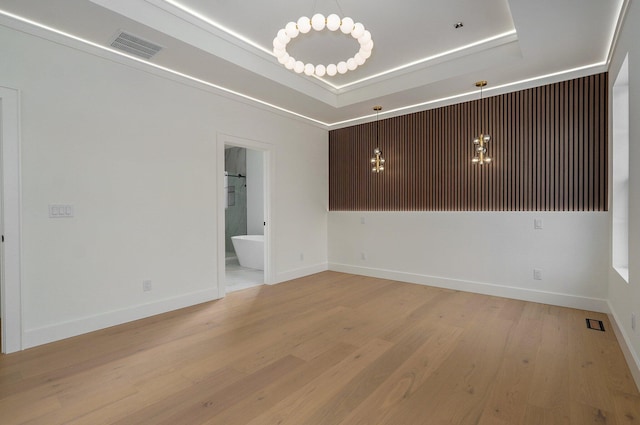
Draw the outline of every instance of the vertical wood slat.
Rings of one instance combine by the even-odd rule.
[[[329,210],[348,211],[607,211],[607,73],[577,79],[505,94],[331,131],[329,135]],[[484,166],[472,165],[473,139],[482,130],[491,135],[488,151],[494,162]],[[386,160],[385,172],[372,174],[369,161],[377,144]],[[379,131],[379,139],[376,145],[376,126]]]

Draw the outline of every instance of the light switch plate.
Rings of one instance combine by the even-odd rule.
[[[67,204],[50,204],[48,207],[49,214],[49,218],[69,218],[74,217],[74,209],[73,205]]]

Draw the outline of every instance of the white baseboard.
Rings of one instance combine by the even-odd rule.
[[[291,270],[283,272],[277,273],[275,280],[272,284],[275,284],[307,276],[309,275],[329,270],[327,263],[321,263],[319,264],[313,265],[301,268]]]
[[[631,348],[630,340],[616,314],[609,301],[608,303],[609,309],[608,313],[614,332],[622,350],[631,373],[638,389],[640,389],[640,360]]]
[[[606,300],[602,299],[527,289],[480,282],[452,279],[390,270],[371,268],[335,263],[329,263],[329,270],[367,276],[425,285],[501,297],[586,310],[607,313],[609,308]]]
[[[195,292],[173,298],[156,301],[146,304],[133,306],[125,309],[109,312],[43,327],[24,331],[22,340],[23,344],[22,349],[25,349],[75,336],[144,318],[214,300],[219,298],[217,288]]]

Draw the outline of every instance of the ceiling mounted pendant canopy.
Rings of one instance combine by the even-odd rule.
[[[474,164],[484,165],[489,163],[493,160],[487,155],[487,145],[490,140],[490,136],[486,134],[481,130],[479,136],[473,140],[475,156],[473,157],[472,162]],[[482,100],[482,91],[483,87],[487,85],[487,81],[479,81],[475,83],[475,86],[480,88],[480,100]],[[482,128],[483,123],[484,119],[484,111],[485,110],[481,109],[481,121],[480,127]],[[482,108],[482,105],[479,106]]]
[[[318,77],[333,76],[355,70],[359,66],[363,65],[371,55],[374,44],[370,33],[360,22],[356,23],[349,17],[341,18],[334,13],[326,17],[319,13],[310,18],[303,16],[295,22],[289,22],[284,28],[279,30],[273,41],[273,53],[281,64],[297,73],[304,73],[309,76],[314,75]],[[350,35],[359,42],[360,48],[354,56],[343,61],[326,65],[320,64],[304,63],[290,56],[287,50],[288,43],[293,39],[312,30],[323,31],[326,27],[330,32],[339,30],[346,35]]]

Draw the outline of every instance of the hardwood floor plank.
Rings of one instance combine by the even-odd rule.
[[[319,403],[319,408],[304,421],[309,424],[318,424],[323,423],[336,424],[342,422],[346,416],[371,396],[382,383],[388,380],[391,375],[415,353],[417,349],[423,345],[425,341],[433,331],[433,325],[424,322],[421,326],[417,326],[413,328],[411,333],[393,344],[388,350],[340,388],[336,388],[334,395],[323,403]]]
[[[640,424],[640,396],[636,393],[632,394],[628,393],[615,392],[613,395],[615,406],[616,417],[619,425],[635,425]]]
[[[229,294],[226,298],[0,357],[0,423],[12,425],[102,425],[123,424],[266,425],[278,424],[313,425],[583,425],[591,423],[640,424],[640,396],[606,315],[578,310],[334,272],[324,272],[276,285],[257,287]],[[604,321],[605,333],[586,329],[585,317]]]
[[[183,422],[199,424],[215,416],[238,403],[247,397],[251,397],[257,392],[262,390],[275,381],[279,380],[291,374],[297,373],[297,369],[304,365],[303,361],[293,356],[288,355],[261,369],[214,393],[188,391],[191,395],[189,402],[184,404],[181,410],[171,415],[163,415],[162,420],[154,420],[153,423],[160,425],[172,425]]]
[[[308,358],[309,354],[301,356],[297,354],[304,352],[305,345],[314,343],[314,339],[324,336],[337,320],[340,313],[344,311],[344,307],[336,307],[329,310],[309,312],[306,316],[304,322],[299,322],[299,326],[288,326],[284,332],[275,327],[273,332],[266,333],[252,340],[246,355],[237,356],[231,365],[244,373],[250,373],[262,367],[266,364],[281,356],[283,352],[289,352],[299,358]],[[323,347],[328,346],[324,342]]]
[[[284,399],[301,390],[306,385],[354,353],[358,347],[342,343],[338,343],[333,345],[314,358],[310,360],[304,365],[300,366],[296,374],[289,374],[279,379],[274,380],[273,383],[249,397],[245,398],[235,405],[203,423],[205,425],[223,424],[228,425],[243,425],[253,420],[265,412],[274,409],[275,405]]]
[[[396,369],[363,401],[346,415],[340,424],[347,425],[356,425],[377,423],[392,407],[396,408],[407,400],[440,366],[443,361],[448,357],[463,331],[462,328],[437,326],[425,332],[424,343],[404,362],[400,363]]]
[[[434,423],[477,424],[492,388],[504,354],[507,338],[513,323],[498,318],[495,309],[485,320],[468,323],[458,342],[447,358],[412,395],[402,407],[391,408],[377,424],[430,424]]]
[[[571,424],[580,425],[601,424],[614,425],[618,425],[615,415],[612,411],[607,411],[600,408],[589,405],[576,401],[571,401],[570,412]]]
[[[0,411],[3,425],[24,424],[32,419],[40,417],[43,415],[50,414],[62,408],[56,396],[51,396],[38,399],[25,399],[18,396],[14,397],[8,397],[0,400]]]
[[[550,306],[543,306],[541,343],[535,361],[534,375],[529,392],[528,403],[546,409],[551,409],[561,406],[569,407],[570,362],[566,312],[559,308]]]
[[[181,404],[187,402],[191,399],[184,395],[201,387],[207,390],[211,389],[219,391],[245,377],[246,376],[230,368],[224,367],[213,373],[207,373],[208,378],[200,380],[196,383],[189,381],[188,385],[175,376],[167,375],[168,379],[157,379],[150,382],[144,381],[133,384],[137,390],[136,394],[117,401],[104,408],[96,409],[72,420],[64,423],[70,425],[94,425],[148,423],[154,423],[152,419],[148,421],[141,419],[147,416],[159,415],[161,416],[169,414],[176,409],[181,408]],[[179,380],[178,385],[171,386],[175,379]],[[179,377],[179,371],[176,372]],[[142,422],[133,422],[137,420]]]
[[[592,417],[597,419],[606,418],[605,423],[616,422],[608,412],[613,412],[613,397],[609,390],[606,374],[608,362],[599,347],[599,342],[609,340],[609,336],[604,332],[588,329],[584,320],[590,316],[584,312],[576,310],[571,312],[568,317],[567,327],[569,331],[569,371],[570,375],[569,386],[573,401],[572,408],[576,409],[572,418],[582,414],[585,420]]]
[[[569,407],[565,408],[547,409],[531,405],[527,405],[525,412],[525,416],[522,423],[524,425],[571,425],[570,411]]]
[[[499,313],[499,318],[512,320],[516,323],[509,334],[506,342],[505,355],[495,380],[495,384],[489,397],[481,418],[479,425],[521,423],[525,414],[526,404],[534,375],[535,361],[542,337],[541,316],[540,308],[533,308],[534,305],[515,301],[510,301],[504,310]]]
[[[199,423],[197,418],[205,419],[218,413],[232,404],[253,387],[260,388],[268,383],[274,376],[289,373],[304,362],[291,356],[287,356],[251,375],[242,375],[231,381],[227,379],[222,380],[220,376],[216,376],[196,384],[145,407],[115,423],[117,425],[123,425],[135,423],[172,424],[181,423]]]
[[[311,424],[308,419],[312,414],[346,384],[390,348],[393,344],[382,340],[372,339],[370,343],[360,348],[351,354],[342,361],[318,377],[307,384],[299,391],[286,398],[271,409],[250,421],[247,425],[277,424],[282,425],[301,425],[307,423]]]

